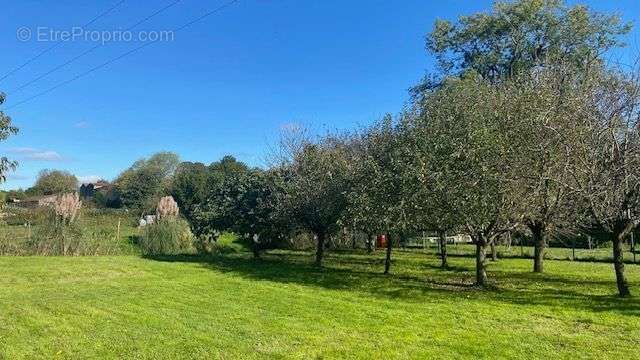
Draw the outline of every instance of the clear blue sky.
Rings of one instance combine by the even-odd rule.
[[[135,160],[160,150],[175,151],[184,160],[211,163],[227,153],[254,165],[260,165],[269,146],[274,142],[281,127],[296,123],[315,129],[346,129],[373,121],[388,112],[397,113],[407,99],[407,89],[433,66],[433,61],[424,50],[424,37],[436,18],[452,18],[490,8],[491,1],[359,0],[355,1],[242,0],[225,10],[176,33],[173,41],[158,42],[56,90],[7,111],[20,128],[20,134],[0,144],[0,153],[21,162],[19,167],[2,188],[30,187],[39,169],[47,168],[66,169],[80,177],[97,176],[112,179]],[[62,31],[81,26],[119,1],[44,1],[26,0],[3,3],[0,27],[0,77],[50,46],[51,42],[36,41],[38,27]],[[138,46],[140,42],[111,42],[18,92],[12,91],[45,72],[94,46],[96,42],[77,40],[65,42],[0,82],[0,90],[8,93],[6,108]],[[150,31],[171,30],[221,5],[224,1],[183,0],[135,29]],[[127,28],[175,0],[128,1],[86,29],[104,31]],[[627,20],[637,22],[640,10],[635,0],[586,2],[596,10],[621,12]],[[630,49],[611,55],[624,61],[629,59],[625,52],[638,52],[638,30],[628,37]],[[15,33],[23,26],[32,30],[31,41],[19,41]]]

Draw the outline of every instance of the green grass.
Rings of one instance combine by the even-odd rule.
[[[132,215],[120,210],[109,210],[83,209],[79,218],[76,220],[79,228],[83,229],[82,241],[83,247],[80,255],[128,255],[139,254],[140,252],[134,241],[139,232],[136,226],[136,220]],[[45,220],[45,215],[43,211],[38,212],[30,209],[8,209],[14,214],[8,220],[0,224],[0,255],[33,255],[33,251],[28,244],[31,237],[35,236],[39,228],[46,225]],[[118,222],[120,226],[118,231]]]
[[[582,358],[605,359],[640,358],[640,299],[617,299],[611,264],[547,260],[545,275],[530,273],[530,260],[506,258],[488,266],[494,288],[489,291],[473,288],[473,258],[451,257],[451,270],[441,271],[436,256],[412,252],[396,252],[391,276],[381,275],[383,252],[370,255],[355,253],[330,254],[324,269],[314,268],[309,253],[274,251],[258,262],[243,253],[205,259],[191,256],[148,259],[132,256],[106,257],[0,257],[0,358],[191,358],[212,359],[261,358],[325,359],[342,358],[377,359],[401,358],[522,358]],[[633,291],[640,295],[640,265],[626,266]]]
[[[545,249],[545,259],[564,260],[589,261],[611,261],[612,257],[612,249],[605,247],[589,249],[575,249],[575,253],[571,248],[550,247]],[[534,249],[532,246],[523,246],[513,245],[510,248],[504,245],[498,245],[497,249],[499,257],[512,258],[516,257],[533,258]],[[472,256],[475,252],[475,245],[469,244],[447,244],[447,254],[456,255]],[[430,254],[435,254],[438,252],[436,244],[431,244],[424,249],[414,248],[415,251],[423,251]],[[624,245],[624,251],[625,261],[629,263],[633,263],[633,255],[628,246]],[[636,263],[640,265],[640,251],[636,251]],[[490,250],[487,246],[487,256],[490,256]]]

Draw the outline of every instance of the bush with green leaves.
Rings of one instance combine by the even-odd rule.
[[[193,237],[188,222],[180,218],[168,217],[163,218],[152,224],[145,226],[141,235],[139,243],[141,250],[144,255],[173,255],[185,253],[193,251]]]

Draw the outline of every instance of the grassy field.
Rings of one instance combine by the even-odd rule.
[[[139,254],[139,250],[134,241],[139,232],[136,226],[137,222],[136,218],[126,212],[90,209],[84,209],[76,222],[78,226],[83,231],[78,241],[82,244],[74,255],[130,255]],[[0,224],[0,255],[34,255],[34,251],[30,245],[38,236],[38,231],[43,227],[48,226],[44,219],[46,213],[29,210],[15,209],[3,209],[8,213],[12,213],[13,216],[5,217]]]
[[[640,358],[640,298],[616,299],[612,265],[603,263],[548,261],[544,275],[530,274],[530,260],[504,259],[489,265],[489,274],[495,288],[489,291],[473,288],[473,258],[452,256],[450,271],[439,270],[437,257],[416,252],[396,252],[391,276],[381,275],[383,252],[370,255],[355,253],[330,254],[324,269],[313,268],[308,252],[271,252],[260,262],[243,253],[210,258],[190,257],[147,259],[134,256],[100,257],[0,257],[0,358],[196,358],[207,359],[266,358],[323,359],[344,358],[372,359],[407,358],[516,358],[613,359]],[[632,289],[640,295],[640,265],[628,265]]]

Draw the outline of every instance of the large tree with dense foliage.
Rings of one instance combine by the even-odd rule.
[[[281,217],[282,213],[279,208],[278,198],[283,191],[283,179],[279,171],[275,169],[265,171],[260,169],[252,169],[238,176],[230,177],[226,183],[226,191],[222,192],[219,200],[226,212],[226,216],[232,220],[228,229],[243,237],[248,243],[256,258],[260,257],[260,252],[276,245],[281,242],[282,238],[288,234],[290,227],[286,220]]]
[[[207,182],[210,174],[207,166],[201,163],[183,162],[178,165],[169,187],[169,192],[177,203],[182,213],[188,220],[192,220],[195,207],[205,201],[207,190]]]
[[[512,2],[502,1],[495,2],[492,12],[483,12],[467,16],[461,16],[456,24],[445,20],[438,20],[427,38],[427,48],[436,58],[443,72],[451,75],[473,70],[492,83],[530,70],[550,61],[562,60],[581,68],[589,67],[602,61],[602,56],[607,49],[624,45],[619,36],[630,32],[630,24],[624,23],[618,15],[609,15],[593,12],[583,5],[566,6],[563,0],[520,0]]]
[[[327,136],[316,142],[300,139],[296,146],[285,150],[291,154],[280,166],[285,178],[284,189],[279,199],[286,217],[296,226],[313,234],[316,239],[316,264],[320,266],[322,262],[327,238],[337,230],[339,221],[347,207],[347,194],[349,190],[349,152],[344,138],[336,136]]]
[[[390,115],[386,115],[383,119],[368,128],[350,143],[358,149],[350,159],[352,166],[347,167],[351,172],[351,186],[348,196],[348,205],[346,214],[350,217],[350,221],[356,224],[368,234],[379,232],[387,235],[387,243],[384,272],[389,274],[391,263],[391,255],[394,237],[404,240],[408,232],[413,229],[408,201],[408,193],[407,180],[403,175],[404,162],[412,155],[407,153],[407,147],[403,144],[404,134],[400,122],[395,122]]]
[[[581,73],[565,63],[557,63],[548,66],[533,75],[524,74],[513,77],[503,85],[507,99],[503,104],[500,111],[509,125],[505,129],[510,141],[510,164],[514,186],[515,196],[518,200],[516,210],[522,222],[531,232],[534,245],[534,255],[533,272],[544,272],[543,260],[549,237],[557,233],[558,229],[571,227],[575,220],[576,205],[572,189],[566,186],[571,177],[570,166],[575,160],[567,148],[563,139],[570,135],[572,126],[576,119],[576,106],[581,102],[574,92],[568,91],[570,86],[581,82]]]
[[[505,129],[507,123],[500,113],[503,103],[508,100],[500,87],[493,86],[481,77],[468,72],[463,78],[450,78],[436,91],[425,98],[419,113],[411,125],[414,164],[408,176],[415,178],[418,186],[414,192],[415,208],[419,209],[425,224],[438,231],[442,239],[445,231],[460,229],[468,232],[476,246],[476,284],[483,286],[487,281],[485,259],[486,247],[494,242],[497,236],[512,226],[512,199],[509,158],[509,140]],[[445,254],[442,265],[446,266]],[[446,254],[446,246],[441,252]]]
[[[190,221],[193,229],[196,234],[201,236],[210,237],[212,241],[216,241],[220,232],[230,229],[236,220],[232,214],[233,207],[240,190],[239,185],[247,175],[250,170],[246,164],[237,160],[232,156],[227,155],[220,160],[209,165],[206,170],[206,175],[202,174],[192,182],[196,186],[204,186],[204,193],[196,196],[203,196],[199,199],[195,198],[189,201],[194,201],[194,206],[191,212]],[[201,183],[203,175],[205,177],[204,184]]]
[[[157,201],[164,191],[166,193],[170,178],[174,174],[179,163],[179,156],[170,152],[159,152],[146,159],[141,159],[137,161],[128,169],[121,173],[114,183],[120,197],[123,206],[142,211],[150,211],[155,208]]]
[[[63,193],[74,192],[78,190],[78,179],[68,171],[44,169],[39,172],[36,182],[32,188],[28,190],[29,193],[43,195],[61,194]]]
[[[593,72],[593,73],[576,88],[565,90],[574,92],[578,101],[574,109],[575,114],[574,131],[565,136],[565,146],[575,157],[575,161],[571,163],[574,190],[582,197],[587,205],[591,220],[610,235],[612,243],[613,260],[619,296],[630,296],[629,286],[624,272],[623,251],[623,243],[640,224],[640,142],[640,79],[637,74],[628,74],[610,71]]]

